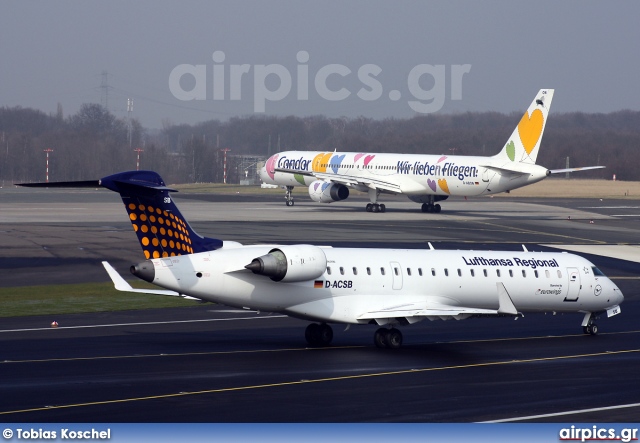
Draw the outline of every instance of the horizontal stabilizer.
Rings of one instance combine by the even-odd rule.
[[[125,292],[142,293],[156,295],[160,295],[175,296],[192,300],[200,300],[193,297],[182,295],[177,292],[169,290],[138,289],[131,287],[129,283],[125,281],[122,277],[107,261],[103,261],[102,263],[114,284],[115,289],[119,291]]]
[[[588,167],[570,168],[549,170],[551,174],[553,174],[570,172],[585,171],[585,170],[602,169],[606,167],[604,166],[590,166]]]
[[[54,182],[23,183],[15,184],[16,186],[38,188],[97,188],[101,187],[100,180],[88,180],[86,181],[76,181]]]

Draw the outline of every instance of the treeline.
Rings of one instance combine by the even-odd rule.
[[[157,170],[170,183],[205,182],[222,182],[224,149],[229,149],[227,159],[227,181],[236,184],[243,174],[237,170],[235,156],[242,154],[267,156],[282,150],[310,150],[478,155],[493,155],[499,151],[521,118],[521,114],[479,113],[420,115],[409,119],[327,118],[322,116],[294,117],[249,116],[233,118],[227,121],[212,120],[193,125],[174,125],[166,123],[161,130],[147,130],[136,120],[119,119],[98,104],[84,104],[76,114],[64,117],[61,107],[52,115],[28,108],[0,108],[0,180],[7,182],[44,181],[45,149],[53,149],[50,158],[50,181],[93,179],[123,170],[135,169],[137,152],[133,149],[142,149],[140,168]],[[538,163],[552,169],[565,168],[567,156],[571,167],[606,165],[607,169],[580,173],[583,178],[609,178],[616,173],[618,180],[640,180],[640,111],[620,111],[608,114],[588,114],[580,113],[552,114],[547,124]]]

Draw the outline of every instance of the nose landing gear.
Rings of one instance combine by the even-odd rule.
[[[292,206],[294,205],[294,201],[292,195],[293,186],[286,186],[285,196],[286,206]]]
[[[583,333],[587,335],[598,335],[598,327],[595,323],[595,320],[599,317],[597,317],[596,313],[587,313],[584,318],[582,324],[583,329]]]

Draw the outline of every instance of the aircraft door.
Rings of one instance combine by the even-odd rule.
[[[398,262],[390,262],[391,268],[391,273],[393,281],[392,287],[394,290],[398,290],[402,289],[403,281],[402,268]]]
[[[580,274],[578,268],[567,268],[568,280],[569,278],[567,295],[563,301],[568,301],[573,302],[578,300],[579,295],[581,287]]]

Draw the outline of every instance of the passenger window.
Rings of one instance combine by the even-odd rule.
[[[497,278],[498,277],[502,276],[500,275],[500,271],[498,268],[496,271]]]
[[[420,268],[418,268],[418,272],[419,276],[422,276],[422,269]]]
[[[411,276],[411,269],[409,268],[407,268],[407,275],[410,276]]]
[[[357,275],[357,268],[355,267],[352,268],[353,272],[353,275]]]
[[[327,274],[330,275],[331,275],[331,267],[327,267]]]
[[[343,275],[344,275],[344,268],[342,267],[338,268],[340,269],[340,274]]]
[[[460,278],[462,276],[462,272],[461,269],[457,269],[457,273]]]
[[[550,278],[550,272],[549,270],[545,270],[545,274],[547,278]]]
[[[471,269],[470,272],[471,276],[474,277],[475,275],[474,269]]]
[[[445,267],[444,272],[445,276],[448,276],[448,269],[446,268]]]
[[[522,276],[526,278],[526,271],[524,270],[522,270]]]
[[[483,273],[485,277],[488,277],[488,274],[486,269],[483,269]]]
[[[371,275],[371,271],[370,267],[368,267],[366,268],[367,274],[367,275]]]
[[[534,274],[535,278],[538,278],[539,277],[538,272],[537,270],[534,270]]]
[[[384,267],[382,267],[380,268],[381,272],[381,275],[385,275],[385,271]]]
[[[399,275],[399,271],[397,267],[392,268],[394,269],[394,272],[397,277]]]
[[[432,268],[431,270],[432,276],[436,276],[436,272],[435,268]]]
[[[560,270],[557,270],[557,272],[558,278],[562,278],[562,274]]]
[[[513,270],[510,269],[509,272],[510,277],[513,277]]]

